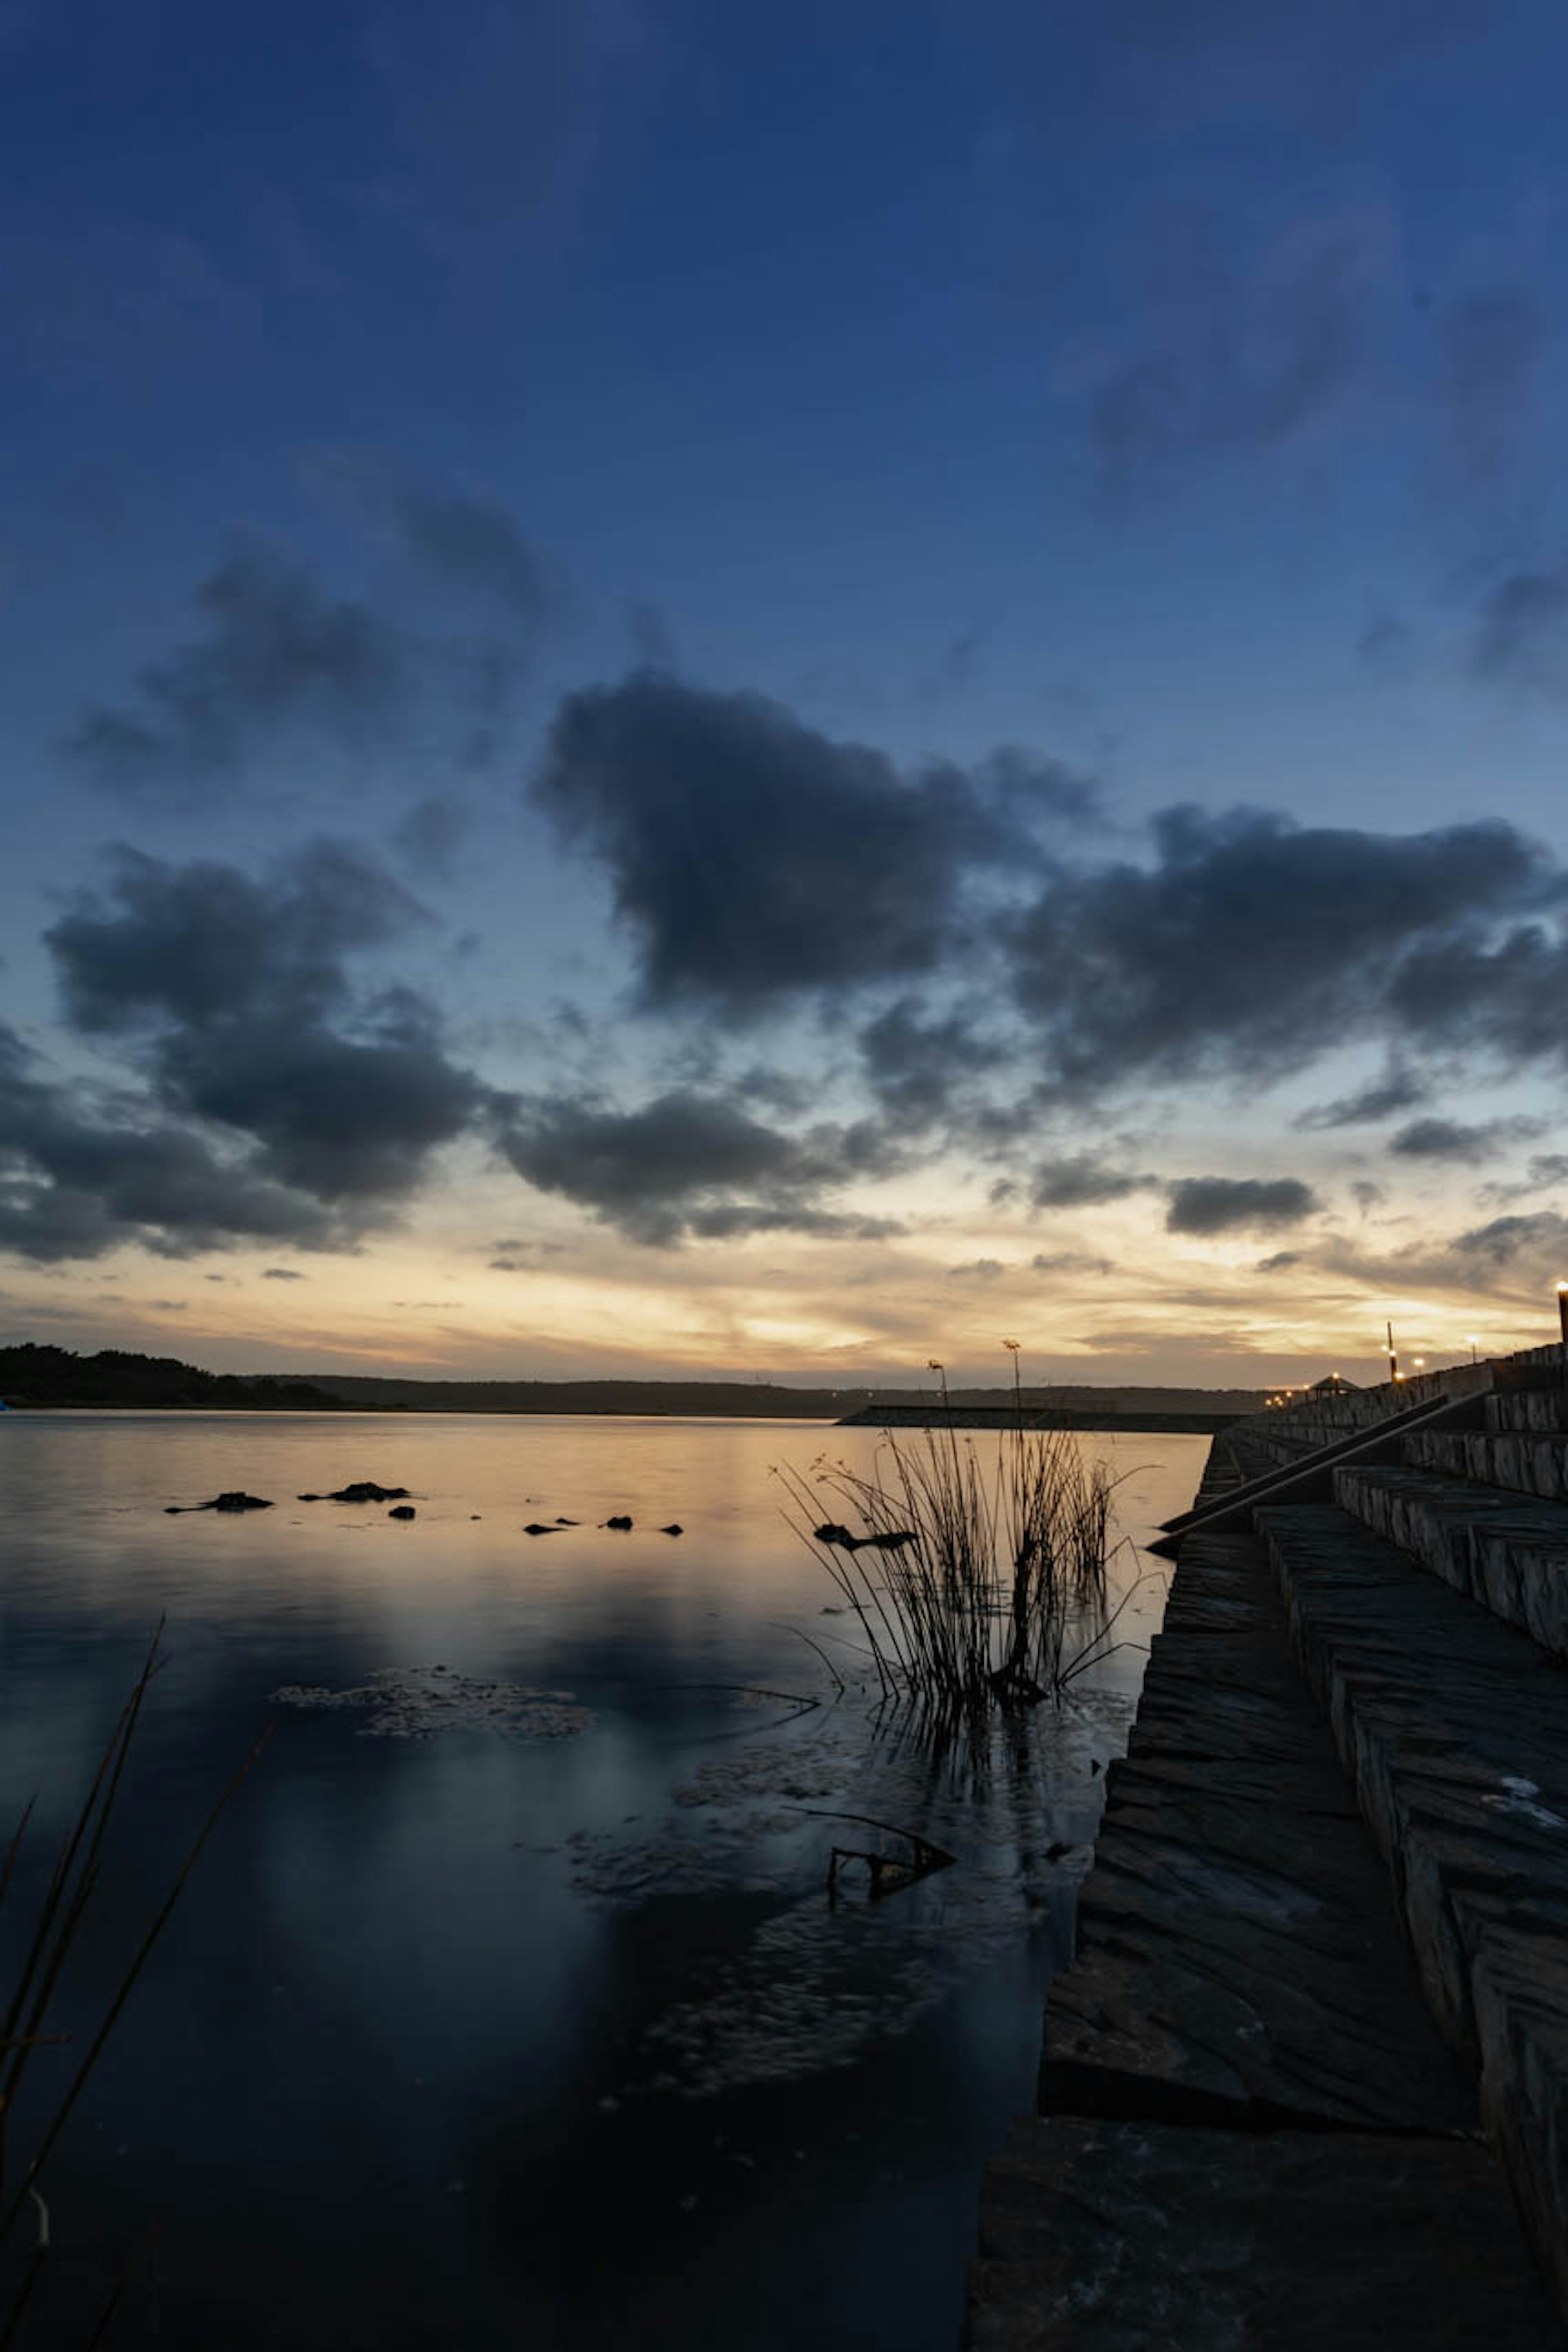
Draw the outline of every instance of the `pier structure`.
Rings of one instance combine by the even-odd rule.
[[[965,2340],[971,2352],[1287,2352],[1328,2345],[1361,2352],[1531,2352],[1568,2339],[1568,1368],[1555,1346],[1368,1390],[1312,1394],[1216,1434],[1195,1507],[1169,1526],[1175,1570],[1126,1756],[1109,1769],[1105,1813],[1079,1908],[1076,1957],[1050,1987],[1037,2114],[1018,2118],[984,2181]]]

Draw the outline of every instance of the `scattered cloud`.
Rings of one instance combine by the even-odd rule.
[[[1112,1168],[1086,1152],[1047,1160],[1036,1168],[1029,1193],[1035,1206],[1041,1208],[1074,1208],[1115,1201],[1159,1183],[1155,1176]]]
[[[1471,1045],[1510,1056],[1563,1053],[1563,1034],[1546,1009],[1560,1002],[1568,951],[1531,923],[1492,945],[1488,928],[1513,912],[1563,900],[1565,879],[1541,847],[1500,820],[1405,836],[1296,825],[1280,815],[1244,807],[1218,814],[1180,805],[1154,818],[1155,863],[1058,872],[1010,929],[1013,994],[1033,1024],[1054,1085],[1063,1095],[1090,1096],[1129,1085],[1215,1076],[1267,1084],[1314,1061],[1347,1036],[1388,1036],[1430,1051]]]
[[[1478,676],[1491,682],[1521,688],[1557,700],[1568,692],[1568,560],[1552,568],[1517,571],[1501,580],[1483,599],[1477,616],[1471,647],[1471,666]]]
[[[345,507],[374,533],[394,545],[416,568],[440,586],[498,606],[517,622],[532,627],[550,615],[559,600],[544,562],[527,540],[505,502],[492,492],[478,488],[458,488],[419,478],[384,452],[346,446],[312,451],[301,462],[307,485]]]
[[[279,1267],[269,1267],[263,1270],[261,1278],[271,1281],[289,1282],[297,1282],[310,1278],[298,1270]]]
[[[1294,1123],[1300,1129],[1331,1129],[1352,1125],[1374,1122],[1416,1106],[1427,1099],[1432,1087],[1430,1080],[1411,1068],[1397,1065],[1357,1092],[1302,1113]]]
[[[1204,255],[1171,287],[1150,300],[1131,333],[1119,331],[1108,349],[1068,353],[1061,371],[1064,383],[1085,397],[1090,437],[1108,480],[1121,489],[1144,486],[1209,462],[1224,452],[1266,447],[1287,441],[1339,403],[1366,364],[1377,315],[1394,275],[1394,237],[1388,216],[1377,207],[1351,205],[1300,219],[1252,252],[1223,251],[1221,236],[1200,237]]]
[[[207,1123],[252,1146],[254,1172],[319,1204],[386,1206],[416,1189],[434,1149],[484,1123],[492,1097],[475,1077],[446,1059],[434,1011],[413,992],[397,988],[366,995],[354,990],[345,960],[353,953],[397,942],[426,919],[423,908],[383,869],[344,845],[321,839],[279,863],[265,881],[212,862],[173,867],[124,847],[114,853],[106,898],[84,893],[47,934],[71,1021],[87,1036],[127,1038],[167,1114]]]
[[[1391,1138],[1388,1148],[1394,1153],[1406,1158],[1472,1164],[1493,1156],[1510,1144],[1540,1135],[1541,1121],[1528,1118],[1500,1118],[1475,1125],[1431,1116],[1410,1124]]]
[[[1320,1203],[1309,1185],[1297,1179],[1258,1180],[1204,1176],[1179,1180],[1171,1185],[1165,1224],[1168,1231],[1206,1237],[1242,1229],[1268,1228],[1299,1223],[1317,1211]]]
[[[827,738],[760,694],[714,694],[645,671],[615,687],[572,693],[558,710],[531,795],[566,839],[593,852],[606,867],[618,913],[636,940],[643,1000],[651,1006],[703,1005],[731,1019],[752,1017],[793,994],[917,978],[934,970],[960,930],[963,882],[975,868],[1038,861],[1030,827],[1077,817],[1089,787],[1053,762],[1004,751],[969,770],[937,762],[907,779],[882,751]]]
[[[728,1238],[772,1230],[879,1239],[897,1230],[893,1222],[838,1213],[822,1206],[822,1197],[878,1166],[878,1145],[864,1130],[822,1128],[797,1138],[759,1122],[734,1098],[676,1089],[626,1113],[594,1098],[562,1095],[520,1098],[511,1105],[500,1135],[501,1149],[519,1175],[537,1189],[562,1195],[647,1245],[668,1247],[685,1238]]]
[[[70,765],[101,789],[130,795],[236,785],[259,757],[322,750],[359,761],[404,751],[433,711],[464,738],[471,760],[482,761],[491,750],[485,730],[505,708],[516,677],[517,651],[485,640],[421,638],[357,601],[328,596],[305,567],[267,542],[245,541],[196,590],[197,634],[139,671],[127,702],[88,704],[60,746]]]

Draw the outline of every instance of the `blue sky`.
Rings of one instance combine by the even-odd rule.
[[[212,1363],[889,1376],[934,1355],[988,1374],[1005,1328],[1043,1375],[1258,1384],[1372,1362],[1385,1316],[1431,1355],[1536,1338],[1568,1255],[1562,1106],[1568,497],[1563,449],[1565,27],[1545,5],[870,5],[760,12],[645,0],[243,11],[23,5],[0,10],[0,123],[12,199],[0,237],[5,415],[0,615],[7,649],[0,1293],[8,1333],[166,1348]]]

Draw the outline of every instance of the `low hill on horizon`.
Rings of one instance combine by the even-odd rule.
[[[217,1374],[176,1360],[110,1349],[87,1356],[54,1345],[27,1342],[0,1348],[0,1400],[13,1408],[48,1407],[566,1413],[819,1419],[836,1422],[881,1412],[926,1417],[938,1408],[935,1391],[928,1386],[794,1386],[773,1381],[582,1380],[574,1381],[427,1380],[403,1376],[335,1373]],[[1025,1387],[1022,1400],[1032,1410],[1115,1419],[1174,1414],[1232,1418],[1262,1409],[1264,1391],[1071,1384]],[[994,1416],[1010,1412],[1016,1401],[1011,1387],[951,1389],[950,1403],[956,1412]]]

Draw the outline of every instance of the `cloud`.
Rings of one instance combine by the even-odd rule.
[[[980,1037],[967,1013],[958,1011],[929,1019],[921,999],[905,994],[862,1029],[858,1041],[865,1075],[882,1111],[902,1132],[921,1132],[952,1116],[974,1082],[1005,1058],[1002,1048]]]
[[[595,1098],[560,1095],[517,1099],[500,1133],[501,1149],[520,1176],[540,1190],[560,1194],[645,1244],[669,1247],[685,1237],[731,1238],[755,1232],[791,1231],[831,1236],[880,1237],[897,1229],[889,1221],[846,1215],[821,1207],[821,1196],[860,1173],[869,1147],[856,1131],[825,1129],[798,1139],[756,1121],[732,1098],[677,1089],[625,1114]]]
[[[1494,1155],[1512,1142],[1534,1137],[1541,1132],[1541,1122],[1529,1118],[1506,1118],[1472,1125],[1432,1116],[1411,1123],[1390,1139],[1389,1150],[1403,1157],[1473,1164]]]
[[[1006,1269],[1002,1262],[994,1258],[983,1257],[971,1261],[953,1265],[944,1269],[948,1280],[990,1282],[1001,1276]]]
[[[1404,837],[1345,829],[1300,828],[1284,817],[1246,807],[1219,814],[1181,805],[1155,817],[1153,866],[1121,864],[1053,877],[1032,908],[1005,925],[1015,1000],[1035,1025],[1051,1084],[1063,1095],[1090,1096],[1139,1080],[1166,1082],[1215,1075],[1266,1084],[1317,1059],[1348,1035],[1387,1035],[1432,1049],[1471,1043],[1511,1054],[1562,1052],[1563,1033],[1548,1008],[1561,1002],[1561,949],[1549,951],[1538,929],[1528,926],[1494,949],[1483,928],[1517,910],[1563,899],[1565,879],[1542,849],[1503,821],[1478,823]]]
[[[1301,1254],[1289,1251],[1279,1251],[1258,1261],[1256,1270],[1262,1274],[1282,1271],[1304,1263]]]
[[[345,958],[398,940],[426,919],[423,908],[383,869],[343,845],[321,840],[283,860],[261,882],[229,866],[200,862],[176,868],[123,848],[113,856],[107,899],[84,895],[45,936],[57,962],[68,1014],[83,1034],[132,1039],[163,1108],[183,1118],[204,1120],[256,1147],[251,1165],[261,1177],[322,1204],[383,1208],[416,1189],[434,1149],[486,1122],[494,1103],[487,1087],[445,1057],[432,1009],[402,988],[366,997],[353,991]]]
[[[269,1267],[263,1270],[261,1278],[271,1281],[294,1282],[309,1279],[306,1276],[297,1270],[279,1267]]]
[[[89,703],[62,741],[63,754],[90,782],[126,794],[234,784],[262,754],[326,750],[356,760],[404,751],[427,710],[448,707],[459,716],[476,760],[489,755],[487,742],[471,731],[493,721],[510,694],[516,656],[493,644],[420,638],[356,601],[328,597],[306,568],[259,540],[244,542],[195,592],[198,634],[137,672],[132,699],[121,704]]]
[[[1431,1081],[1408,1067],[1396,1066],[1353,1095],[1342,1097],[1301,1114],[1293,1123],[1301,1129],[1330,1129],[1379,1120],[1426,1101],[1431,1090]]]
[[[1137,334],[1106,354],[1068,358],[1065,375],[1086,394],[1091,439],[1108,478],[1123,488],[1191,467],[1226,451],[1269,446],[1286,441],[1340,401],[1366,362],[1375,317],[1393,272],[1389,220],[1376,209],[1344,207],[1296,223],[1251,255],[1206,251],[1176,287],[1148,304]]]
[[[413,565],[444,586],[495,604],[524,625],[535,625],[549,615],[557,600],[542,562],[504,502],[493,493],[479,488],[459,488],[419,478],[384,453],[348,446],[313,451],[301,461],[301,471],[309,486],[345,504],[377,534],[391,541]]]
[[[916,978],[933,971],[958,934],[965,877],[977,867],[1037,860],[1029,827],[1077,817],[1089,788],[1052,762],[1006,750],[969,772],[943,762],[906,779],[883,751],[827,738],[762,695],[710,693],[646,671],[616,687],[574,692],[561,703],[531,793],[564,837],[601,859],[637,950],[643,1000],[651,1006],[700,1005],[742,1019],[793,993]]]
[[[0,1026],[0,1246],[44,1262],[96,1257],[129,1241],[176,1257],[246,1239],[321,1247],[345,1236],[342,1225],[321,1202],[303,1197],[255,1166],[246,1154],[164,1113],[157,1104],[121,1093],[108,1101],[45,1076],[37,1059],[11,1031]]]
[[[1298,1223],[1315,1213],[1320,1203],[1308,1185],[1296,1179],[1259,1180],[1205,1176],[1178,1180],[1170,1186],[1165,1228],[1172,1232],[1207,1236],[1245,1228],[1268,1228]]]
[[[1045,1161],[1037,1168],[1029,1194],[1036,1207],[1068,1208],[1102,1203],[1123,1198],[1159,1181],[1152,1176],[1111,1168],[1085,1152]]]

